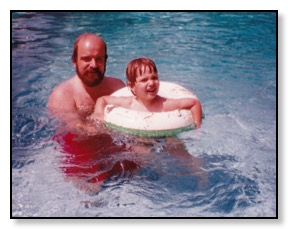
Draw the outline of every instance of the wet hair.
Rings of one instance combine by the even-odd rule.
[[[142,58],[135,59],[129,62],[126,69],[126,75],[128,83],[130,83],[130,86],[134,86],[137,77],[148,71],[148,72],[153,73],[157,73],[157,68],[155,63],[150,59],[146,57],[140,57]]]
[[[85,33],[81,35],[76,39],[76,40],[74,44],[74,46],[72,56],[71,58],[73,63],[76,63],[77,59],[78,49],[78,45],[81,39],[82,39],[89,36],[95,36],[102,40],[104,44],[105,48],[105,61],[106,61],[108,57],[107,52],[107,48],[106,44],[103,39],[96,35],[91,33]]]

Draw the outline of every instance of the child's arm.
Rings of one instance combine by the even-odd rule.
[[[107,96],[103,96],[97,99],[93,115],[92,116],[97,119],[103,120],[104,116],[104,112],[106,105],[110,104],[113,105],[127,108],[128,105],[130,100],[129,97],[123,97]]]
[[[202,122],[202,107],[200,101],[197,99],[192,99],[194,100],[194,104],[192,105],[191,110],[190,108],[194,121],[196,129],[197,128],[199,128],[201,126]]]
[[[201,104],[199,100],[195,98],[196,99],[190,98],[184,98],[182,99],[176,99],[174,100],[176,107],[175,109],[190,109],[195,125],[196,128],[198,128],[201,126],[202,120],[202,108]]]

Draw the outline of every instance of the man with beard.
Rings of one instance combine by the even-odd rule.
[[[75,129],[76,128],[85,129],[87,126],[88,117],[92,114],[97,99],[102,96],[108,95],[125,86],[125,84],[119,79],[105,76],[107,56],[107,48],[105,43],[98,35],[87,33],[78,37],[74,44],[74,50],[72,56],[72,61],[76,71],[76,75],[56,87],[51,94],[49,99],[48,106],[50,112],[59,119],[64,121],[69,129]]]

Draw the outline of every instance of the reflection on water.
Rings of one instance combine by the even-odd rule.
[[[152,216],[165,217],[170,216],[199,217],[273,217],[276,213],[276,28],[275,14],[270,12],[220,12],[216,13],[188,12],[128,12],[53,12],[22,12],[12,14],[12,190],[12,215],[16,217],[32,216],[37,217],[103,217]],[[56,130],[59,123],[47,114],[46,105],[49,94],[56,85],[74,74],[71,57],[73,43],[76,37],[83,32],[99,33],[106,41],[108,48],[107,74],[125,80],[125,67],[131,59],[141,56],[148,56],[155,60],[161,80],[174,81],[195,92],[204,106],[205,117],[201,130],[185,132],[172,139],[145,139],[108,131],[98,136],[77,136],[72,133],[58,135]]]

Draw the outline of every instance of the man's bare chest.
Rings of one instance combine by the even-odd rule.
[[[89,97],[83,97],[79,98],[75,101],[76,109],[79,115],[87,117],[88,116],[92,114],[94,110],[95,104],[95,102]]]

